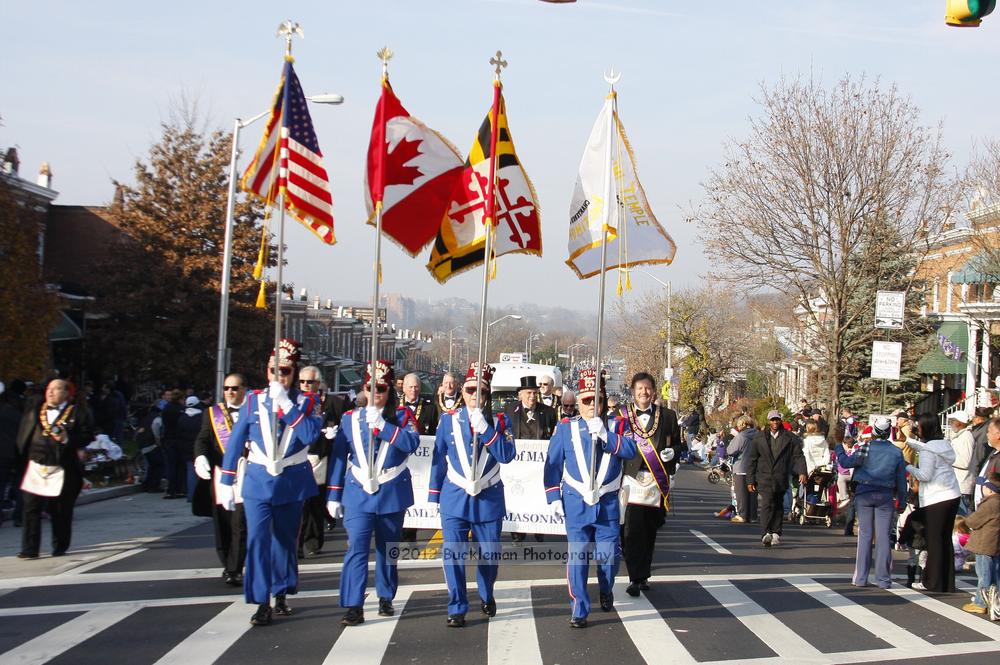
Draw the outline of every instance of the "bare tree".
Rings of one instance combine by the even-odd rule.
[[[847,368],[845,357],[853,349],[872,343],[874,329],[859,332],[858,325],[873,306],[874,289],[910,290],[914,285],[914,260],[926,254],[926,236],[948,217],[956,201],[955,188],[946,171],[949,156],[941,143],[941,131],[920,125],[918,109],[895,88],[845,77],[827,91],[816,79],[783,80],[771,88],[761,86],[762,117],[751,120],[749,138],[726,144],[726,161],[706,179],[706,200],[693,214],[716,270],[713,275],[746,289],[785,292],[802,311],[813,334],[816,357],[823,362],[829,409],[836,409]],[[872,297],[856,297],[871,291]]]
[[[988,138],[975,153],[970,161],[965,180],[972,195],[969,207],[971,212],[981,211],[987,213],[992,221],[1000,216],[1000,141]],[[977,267],[986,279],[995,283],[1000,282],[1000,234],[996,233],[996,223],[974,224],[972,242],[977,254]]]

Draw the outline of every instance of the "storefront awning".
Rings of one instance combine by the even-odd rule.
[[[925,354],[918,362],[916,368],[917,373],[926,375],[935,374],[943,375],[950,374],[965,375],[967,370],[968,340],[968,329],[966,323],[957,321],[947,321],[940,324],[935,334],[936,338],[932,349]]]
[[[1000,282],[1000,266],[988,266],[989,260],[985,255],[981,254],[971,258],[962,267],[952,274],[952,282],[962,284],[971,284],[994,283]]]

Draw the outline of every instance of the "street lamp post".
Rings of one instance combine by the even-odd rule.
[[[452,361],[453,361],[452,350],[453,336],[453,332],[462,328],[462,325],[459,325],[452,328],[448,331],[449,343],[448,373],[451,372],[453,368]]]
[[[544,337],[544,333],[530,333],[526,341],[526,350],[527,362],[532,363],[532,342],[537,339]]]
[[[484,363],[487,356],[489,338],[489,329],[493,326],[509,318],[517,320],[521,320],[523,316],[519,314],[509,314],[491,322],[486,326],[484,344]],[[481,336],[483,333],[481,330]]]
[[[244,121],[237,117],[234,122],[232,141],[224,241],[223,262],[220,289],[219,329],[217,351],[217,363],[215,393],[216,399],[222,399],[222,389],[229,362],[227,345],[230,280],[234,226],[234,213],[236,189],[236,171],[239,148],[239,137],[242,129],[252,124],[271,113],[270,108]],[[337,105],[345,100],[340,94],[328,93],[305,98],[314,103]],[[281,298],[280,292],[275,296]]]

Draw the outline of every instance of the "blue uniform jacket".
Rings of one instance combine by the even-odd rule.
[[[242,487],[242,497],[265,501],[278,505],[304,500],[317,494],[317,488],[310,463],[306,460],[283,469],[279,475],[273,477],[264,466],[248,460]],[[233,485],[238,462],[249,442],[250,450],[267,457],[261,426],[258,395],[264,394],[264,406],[273,417],[271,399],[261,391],[254,391],[248,397],[232,430],[221,465],[221,483],[227,485]],[[294,432],[283,457],[287,459],[306,449],[319,436],[322,424],[315,396],[306,395],[299,398],[299,402],[279,418],[278,439],[275,445],[280,445],[286,427],[295,427]]]
[[[462,437],[466,454],[471,462],[473,434],[467,407],[463,406],[460,410],[447,412],[441,418],[436,433],[429,484],[429,502],[440,504],[441,515],[461,518],[473,522],[487,522],[503,518],[506,513],[503,485],[501,481],[473,496],[447,478],[448,463],[460,474],[462,469],[456,446],[457,442],[453,427],[456,415],[462,430]],[[480,436],[480,456],[487,456],[487,462],[481,477],[488,477],[499,464],[510,462],[516,455],[514,436],[507,426],[505,415],[499,413],[495,418],[495,425],[487,422],[487,431]]]
[[[367,458],[370,432],[362,409],[344,413],[332,448],[328,481],[327,501],[341,501],[347,511],[381,514],[389,514],[403,511],[413,505],[414,501],[410,470],[406,468],[398,475],[382,484],[374,494],[368,494],[351,471],[351,467],[360,469],[358,446],[362,448],[363,455]],[[399,406],[392,421],[387,420],[384,428],[378,432],[374,448],[376,461],[383,446],[390,446],[379,472],[390,469],[406,462],[409,455],[419,447],[420,440],[415,421],[407,408]],[[354,441],[353,418],[359,419],[360,441]]]
[[[562,497],[567,523],[578,525],[601,523],[618,523],[620,515],[618,491],[610,491],[602,496],[596,504],[590,505],[585,503],[579,491],[564,480],[564,473],[586,484],[590,481],[590,470],[579,468],[572,440],[572,429],[574,421],[579,424],[581,448],[585,465],[589,464],[592,439],[585,420],[578,416],[572,419],[564,418],[559,422],[551,439],[543,473],[547,501],[551,504]],[[600,487],[615,480],[622,471],[622,459],[632,459],[637,453],[637,447],[625,418],[611,418],[608,422],[609,431],[607,441],[602,441],[595,458],[598,470],[606,456],[611,455],[604,478],[597,478]]]

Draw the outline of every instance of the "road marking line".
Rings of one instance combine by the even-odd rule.
[[[693,664],[697,662],[684,646],[669,625],[643,593],[636,597],[631,597],[625,592],[626,582],[615,583],[615,608],[632,642],[649,665]]]
[[[697,530],[690,529],[691,533],[711,547],[712,549],[721,554],[731,555],[733,553],[703,533]]]
[[[533,611],[533,604],[531,598],[531,580],[521,580],[522,584],[515,587],[495,588],[494,593],[497,609],[496,616],[489,619],[487,644],[488,652],[487,665],[530,665],[542,663],[539,639]]]
[[[716,581],[712,582],[699,580],[700,585],[768,647],[782,658],[794,659],[794,662],[825,662],[823,655],[813,646],[728,581]]]
[[[184,663],[188,665],[210,665],[223,655],[225,651],[243,635],[251,626],[248,618],[249,606],[241,600],[233,603],[192,633],[156,662],[156,665],[166,665],[174,663]]]
[[[121,621],[139,609],[137,604],[121,604],[114,607],[105,607],[89,611],[82,615],[74,618],[33,639],[26,642],[3,654],[3,662],[21,665],[40,665],[56,657],[82,642]]]
[[[125,559],[140,553],[148,551],[148,548],[141,547],[110,555],[110,556],[88,562],[59,574],[60,578],[72,577],[79,574],[83,574],[90,570]]]
[[[889,591],[960,625],[964,626],[989,638],[994,641],[1000,641],[1000,627],[988,621],[972,615],[957,608],[913,590],[905,587],[891,587]]]
[[[434,533],[422,549],[417,559],[427,560],[425,559],[437,559],[440,554],[440,548],[443,543],[443,531],[439,529],[434,532]]]
[[[323,661],[324,665],[347,663],[354,665],[380,665],[401,614],[411,594],[410,590],[399,589],[394,600],[395,615],[388,617],[378,616],[378,597],[374,594],[369,594],[364,603],[365,621],[364,626],[354,627],[345,627]]]
[[[824,585],[807,578],[787,578],[787,582],[802,592],[817,600],[880,639],[897,648],[928,649],[931,644],[872,611]]]

